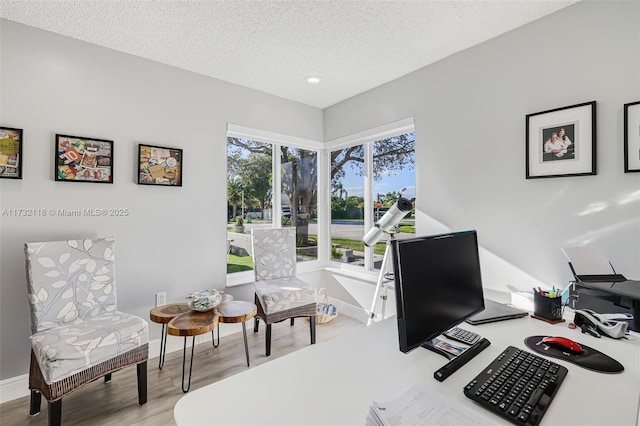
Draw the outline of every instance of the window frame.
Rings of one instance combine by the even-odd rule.
[[[365,161],[364,174],[364,206],[372,206],[374,200],[373,187],[373,142],[408,133],[415,132],[414,117],[409,117],[374,128],[326,142],[325,147],[326,176],[322,183],[326,186],[325,191],[328,200],[330,200],[330,185],[328,181],[330,174],[330,165],[331,152],[357,145],[363,145]],[[371,277],[379,275],[380,271],[373,268],[374,262],[374,252],[372,247],[365,247],[365,253],[364,257],[365,263],[364,267],[333,260],[328,255],[331,238],[331,207],[329,202],[325,207],[326,227],[323,231],[323,240],[328,244],[323,250],[327,259],[325,263],[326,267],[351,273],[360,274]],[[375,225],[372,208],[364,208],[364,227],[365,233]]]
[[[273,178],[272,187],[273,198],[272,203],[272,227],[281,223],[281,177],[280,173],[281,163],[280,149],[282,145],[316,152],[318,163],[318,186],[317,190],[318,198],[318,206],[326,205],[327,199],[323,186],[327,176],[324,172],[327,168],[324,153],[324,144],[321,142],[243,126],[234,124],[228,122],[226,136],[266,143],[272,145],[272,174]],[[326,220],[324,209],[318,207],[318,259],[296,263],[297,272],[303,272],[322,269],[326,262],[326,248],[328,244],[323,234],[321,239],[321,230],[329,225]],[[254,270],[226,274],[226,287],[245,285],[254,281]]]

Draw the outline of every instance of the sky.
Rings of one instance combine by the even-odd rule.
[[[379,182],[374,182],[374,198],[377,199],[376,193],[384,194],[394,191],[398,192],[404,187],[408,188],[403,194],[405,198],[415,198],[415,171],[402,170],[399,174],[388,174],[382,178]],[[359,196],[364,197],[364,177],[357,175],[355,170],[348,168],[344,169],[346,173],[342,181],[343,187],[347,192],[347,196]]]

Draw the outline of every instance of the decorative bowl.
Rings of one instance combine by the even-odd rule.
[[[196,311],[202,312],[206,312],[212,310],[220,304],[222,300],[222,294],[218,290],[214,289],[208,290],[202,290],[192,293],[187,297],[188,303],[189,308]]]

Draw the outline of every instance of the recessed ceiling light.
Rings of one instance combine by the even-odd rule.
[[[316,84],[320,83],[321,79],[317,76],[311,75],[304,78],[305,81],[310,84]]]

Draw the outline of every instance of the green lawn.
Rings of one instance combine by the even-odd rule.
[[[415,234],[415,226],[411,225],[408,225],[400,224],[400,232],[407,233],[411,233]]]
[[[357,251],[364,252],[364,243],[360,240],[356,240],[337,238],[332,238],[331,240],[333,244],[338,244],[340,249],[351,249]],[[386,246],[386,242],[380,242],[375,245],[374,252],[377,254],[384,254]]]
[[[253,262],[251,256],[238,256],[230,254],[227,257],[227,273],[232,273],[250,270],[253,270]]]
[[[251,256],[238,256],[230,254],[227,257],[227,273],[232,273],[250,270],[253,270],[253,262]],[[364,252],[364,243],[360,240],[356,240],[337,238],[332,238],[331,243],[339,245],[339,249],[349,249],[360,252]],[[375,246],[374,250],[375,254],[384,255],[386,244],[385,242],[378,242]],[[415,233],[415,227],[411,225],[401,224],[400,227],[401,232],[410,233]],[[317,244],[317,236],[313,235],[309,235],[309,242],[311,246]]]

